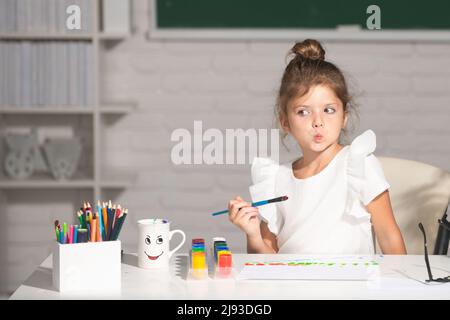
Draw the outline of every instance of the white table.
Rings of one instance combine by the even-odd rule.
[[[81,295],[73,295],[61,294],[52,288],[52,256],[48,257],[14,293],[9,299],[86,299],[90,298],[103,299],[171,299],[175,300],[216,299],[254,300],[265,299],[271,300],[284,299],[450,299],[450,284],[427,285],[422,282],[428,277],[423,255],[393,256],[383,256],[379,255],[372,257],[380,263],[380,278],[375,281],[324,281],[284,280],[217,280],[193,281],[187,280],[188,254],[175,255],[171,261],[170,270],[165,273],[142,269],[137,266],[137,257],[133,254],[124,254],[122,265],[122,288],[120,293],[95,294],[85,293]],[[298,255],[233,254],[235,272],[239,272],[245,261],[255,261],[286,260],[302,258],[310,258],[314,256]],[[433,276],[437,278],[450,274],[450,256],[430,256]]]

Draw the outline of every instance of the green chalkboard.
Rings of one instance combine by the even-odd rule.
[[[413,0],[324,0],[311,1],[297,0],[156,0],[156,26],[160,29],[188,28],[201,30],[218,28],[233,29],[241,29],[245,28],[256,29],[268,28],[273,29],[297,28],[333,29],[340,25],[360,25],[362,29],[366,28],[366,20],[371,15],[366,12],[368,6],[375,4],[381,8],[381,29],[406,30],[416,29],[429,30],[450,30],[450,0],[429,0],[425,1]]]

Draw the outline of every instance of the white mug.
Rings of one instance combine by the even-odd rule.
[[[184,244],[186,237],[184,232],[180,230],[176,230],[170,231],[170,221],[163,219],[144,219],[138,221],[138,266],[147,269],[169,269],[169,258]],[[169,247],[169,243],[174,233],[180,233],[182,236],[182,241],[176,248],[170,251]]]

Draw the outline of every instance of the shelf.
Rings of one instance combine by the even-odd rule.
[[[125,39],[131,35],[128,33],[97,33],[99,34],[91,33],[69,33],[65,34],[61,33],[60,34],[56,33],[52,34],[48,33],[0,33],[0,40],[92,40],[96,37],[101,40],[112,40],[117,41]]]
[[[94,180],[89,178],[76,178],[69,180],[62,180],[62,181],[53,179],[49,176],[44,178],[42,175],[37,175],[25,180],[15,180],[6,178],[0,181],[0,189],[86,189],[94,187]]]
[[[93,179],[81,174],[67,180],[55,180],[48,174],[44,174],[36,174],[25,180],[15,180],[2,176],[0,182],[0,189],[91,189],[95,187],[96,183]],[[136,179],[137,175],[132,173],[122,171],[110,170],[102,175],[103,179],[97,184],[104,189],[121,189],[131,187]]]
[[[0,114],[67,114],[93,114],[95,109],[91,106],[44,106],[0,106]],[[124,114],[132,112],[136,107],[136,105],[132,103],[126,103],[122,104],[106,104],[99,107],[99,112],[102,114]]]
[[[91,33],[84,33],[62,34],[34,33],[4,33],[0,35],[0,40],[92,40],[95,36]]]
[[[0,114],[89,114],[93,113],[93,108],[90,106],[51,106],[47,107],[39,106],[0,106]]]
[[[10,105],[0,106],[0,124],[7,127],[9,122],[14,123],[23,119],[29,120],[34,116],[37,123],[41,123],[42,118],[50,118],[50,122],[58,122],[62,120],[67,125],[67,121],[77,124],[81,118],[89,122],[92,120],[92,133],[85,136],[92,142],[90,152],[87,156],[91,167],[86,171],[79,172],[77,176],[65,181],[55,180],[49,173],[43,174],[36,174],[26,180],[15,180],[7,178],[0,169],[0,197],[2,191],[12,190],[16,192],[21,189],[33,192],[40,189],[51,192],[53,189],[93,191],[94,198],[100,198],[103,191],[117,191],[114,189],[124,189],[133,186],[136,176],[128,173],[120,173],[116,170],[104,170],[105,162],[103,158],[103,133],[107,126],[114,125],[117,119],[131,113],[137,109],[137,103],[132,101],[104,101],[101,92],[101,83],[103,75],[101,71],[101,64],[103,53],[113,48],[115,44],[132,36],[130,29],[124,32],[112,30],[108,32],[100,29],[102,9],[101,0],[91,1],[92,16],[91,29],[75,30],[46,28],[51,31],[32,29],[25,31],[21,30],[0,32],[0,41],[6,42],[11,41],[30,41],[33,45],[42,42],[53,41],[60,45],[68,46],[72,42],[87,45],[93,49],[87,48],[86,62],[92,72],[86,73],[86,80],[89,80],[89,88],[92,88],[92,100],[79,100],[78,103],[90,101],[91,105],[16,105]],[[77,56],[77,60],[72,60],[68,69],[75,67],[75,61],[80,64],[84,56]],[[54,100],[54,102],[74,101],[70,100]],[[38,53],[32,50],[32,57]],[[73,86],[76,81],[68,83]],[[57,76],[63,78],[61,74],[57,73]],[[36,90],[44,90],[39,86]],[[44,4],[38,4],[39,9]],[[73,90],[77,93],[82,90]],[[43,126],[48,125],[46,120]],[[34,123],[31,119],[30,124]],[[75,57],[75,53],[71,58]]]

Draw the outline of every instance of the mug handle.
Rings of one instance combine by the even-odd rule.
[[[178,229],[176,230],[170,231],[169,236],[169,242],[174,234],[176,233],[180,233],[182,236],[182,240],[180,244],[174,249],[170,251],[169,252],[168,258],[170,259],[170,258],[173,254],[174,253],[184,244],[186,237],[184,232]]]

